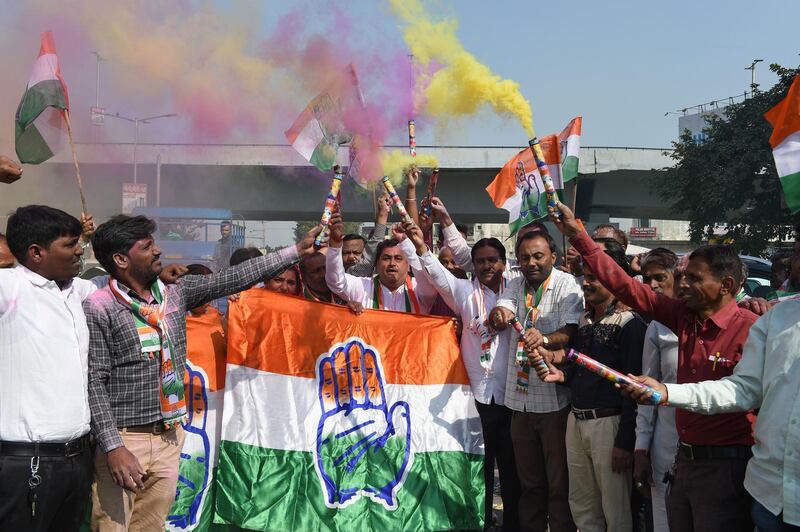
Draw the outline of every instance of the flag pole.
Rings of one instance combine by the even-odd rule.
[[[64,113],[67,128],[68,136],[75,168],[77,185],[79,190],[82,208],[82,213],[87,216],[89,213],[82,184],[82,180],[79,167],[75,145],[73,139],[69,114],[69,110],[65,108]]]

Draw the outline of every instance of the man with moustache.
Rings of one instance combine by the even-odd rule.
[[[319,227],[311,230],[298,245],[249,260],[211,275],[187,275],[174,285],[166,286],[157,279],[161,270],[160,251],[153,238],[156,223],[143,216],[118,215],[99,227],[92,240],[96,258],[111,276],[108,285],[91,296],[84,305],[90,335],[88,380],[92,430],[97,439],[99,450],[95,456],[96,482],[93,491],[92,529],[101,531],[134,529],[149,530],[162,529],[175,495],[179,455],[184,437],[181,425],[186,413],[183,389],[186,354],[186,316],[188,311],[214,299],[244,290],[265,278],[275,275],[298,261],[301,255],[310,252]]]
[[[579,367],[569,366],[566,373],[550,364],[549,369],[537,370],[538,376],[547,382],[568,383],[572,393],[572,414],[568,420],[566,440],[569,474],[569,503],[575,523],[581,532],[630,531],[632,527],[630,505],[636,409],[634,402],[623,400],[618,391],[601,376]],[[641,371],[642,349],[646,324],[641,318],[619,302],[611,293],[600,284],[591,265],[585,263],[582,285],[584,298],[589,308],[581,319],[575,345],[577,350],[624,374],[637,374]],[[606,253],[620,268],[627,270],[629,266],[622,246],[613,239],[602,239]]]
[[[461,355],[468,375],[482,425],[485,447],[485,523],[488,528],[492,522],[492,509],[495,459],[499,471],[503,509],[503,531],[519,531],[518,501],[520,488],[517,475],[510,430],[512,411],[503,404],[505,396],[509,333],[499,334],[488,326],[487,318],[497,299],[503,293],[506,282],[503,276],[506,262],[505,249],[501,242],[494,238],[480,239],[472,248],[473,270],[477,273],[472,281],[457,277],[427,248],[421,231],[417,228],[406,231],[415,246],[422,268],[414,270],[415,275],[428,277],[440,296],[466,326],[460,338]]]
[[[733,248],[723,245],[702,246],[690,254],[688,264],[680,281],[680,299],[672,299],[631,278],[590,238],[569,208],[559,202],[559,213],[551,212],[551,219],[559,230],[567,237],[600,282],[623,303],[669,327],[677,335],[679,359],[676,378],[679,384],[721,379],[732,374],[739,360],[751,326],[758,319],[755,314],[737,305],[735,297],[743,282],[741,261]],[[749,412],[718,414],[708,417],[679,409],[676,413],[676,425],[680,441],[674,476],[667,498],[667,511],[670,529],[678,531],[691,530],[715,532],[752,531],[753,525],[749,511],[751,500],[743,485],[747,461],[752,456],[753,434],[753,416]]]
[[[339,212],[333,214],[330,221],[330,238],[326,261],[325,279],[331,291],[338,297],[351,303],[360,303],[364,308],[428,314],[438,294],[435,289],[425,277],[413,278],[409,275],[409,259],[416,263],[414,268],[419,268],[418,262],[413,243],[399,230],[394,230],[394,237],[381,243],[376,250],[375,269],[376,274],[372,277],[356,277],[345,272],[341,256],[343,239],[343,222]]]
[[[513,412],[511,434],[522,493],[519,501],[521,530],[559,532],[576,530],[570,511],[568,499],[569,491],[565,437],[570,401],[569,391],[567,387],[540,381],[524,357],[518,360],[516,334],[512,330],[507,350],[506,384],[504,402]],[[533,231],[518,237],[515,251],[522,275],[509,281],[506,289],[490,314],[490,323],[496,330],[505,330],[515,316],[524,327],[524,347],[529,353],[538,350],[560,350],[568,347],[583,313],[584,305],[581,289],[573,276],[555,269],[557,249],[553,238],[545,232]]]

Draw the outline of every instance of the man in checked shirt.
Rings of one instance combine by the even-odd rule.
[[[277,274],[298,261],[302,255],[310,252],[319,227],[312,229],[299,244],[206,276],[187,275],[174,285],[165,286],[157,280],[161,270],[160,251],[153,239],[155,223],[143,216],[118,215],[100,226],[93,238],[94,255],[111,276],[108,286],[95,292],[83,305],[90,333],[88,382],[92,429],[100,448],[95,457],[96,483],[93,489],[92,529],[103,531],[135,529],[152,530],[162,529],[175,495],[180,450],[185,435],[180,424],[186,412],[182,393],[186,355],[186,311],[215,299],[244,290],[263,279]]]

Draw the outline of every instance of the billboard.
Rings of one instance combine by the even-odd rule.
[[[678,120],[679,136],[682,135],[685,130],[689,130],[693,139],[697,144],[701,144],[705,142],[707,136],[703,130],[708,126],[706,119],[711,116],[717,116],[725,119],[725,107],[720,108],[693,114],[680,116]]]

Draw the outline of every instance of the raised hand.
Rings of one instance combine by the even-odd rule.
[[[329,222],[329,236],[328,245],[331,247],[341,248],[344,236],[344,226],[340,211],[334,211]]]
[[[6,156],[0,155],[0,182],[8,184],[12,183],[21,178],[22,173],[22,169],[19,164]]]
[[[406,237],[405,230],[402,223],[396,223],[392,225],[392,237],[396,239],[398,242],[402,242]]]
[[[447,210],[444,204],[439,197],[434,196],[431,200],[431,208],[434,219],[443,225],[448,226],[453,223]]]
[[[182,276],[188,274],[188,269],[186,266],[177,264],[170,264],[163,267],[159,277],[161,281],[167,284],[173,284],[177,282]]]
[[[409,405],[401,400],[389,406],[386,400],[378,354],[358,339],[353,339],[337,346],[318,361],[317,374],[321,415],[318,425],[315,451],[316,469],[323,488],[326,506],[333,508],[344,507],[365,496],[391,510],[397,507],[398,493],[411,462],[411,422]]]
[[[407,172],[407,187],[411,188],[415,188],[419,180],[421,173],[418,167],[412,165]]]
[[[314,244],[316,237],[322,230],[322,226],[318,224],[306,233],[301,241],[296,244],[297,251],[300,256],[315,252]]]
[[[186,438],[180,456],[175,501],[166,522],[176,527],[185,529],[197,524],[200,512],[202,499],[208,488],[211,477],[210,439],[207,432],[208,403],[206,385],[206,377],[203,371],[187,361],[186,368],[189,385],[186,395],[188,418],[183,426],[186,434]]]
[[[570,238],[571,238],[579,234],[583,229],[582,225],[577,220],[574,214],[567,206],[560,202],[558,202],[558,211],[555,211],[550,208],[548,208],[550,220],[551,220],[561,233]]]
[[[82,213],[81,218],[82,232],[80,238],[84,242],[89,243],[96,229],[93,219],[92,215],[88,213]]]
[[[424,235],[421,229],[412,222],[404,222],[402,225],[406,235],[414,245],[418,255],[424,254],[428,249],[424,239]]]
[[[391,200],[388,194],[384,194],[378,198],[377,203],[377,210],[376,223],[385,225],[388,221],[391,211]]]

